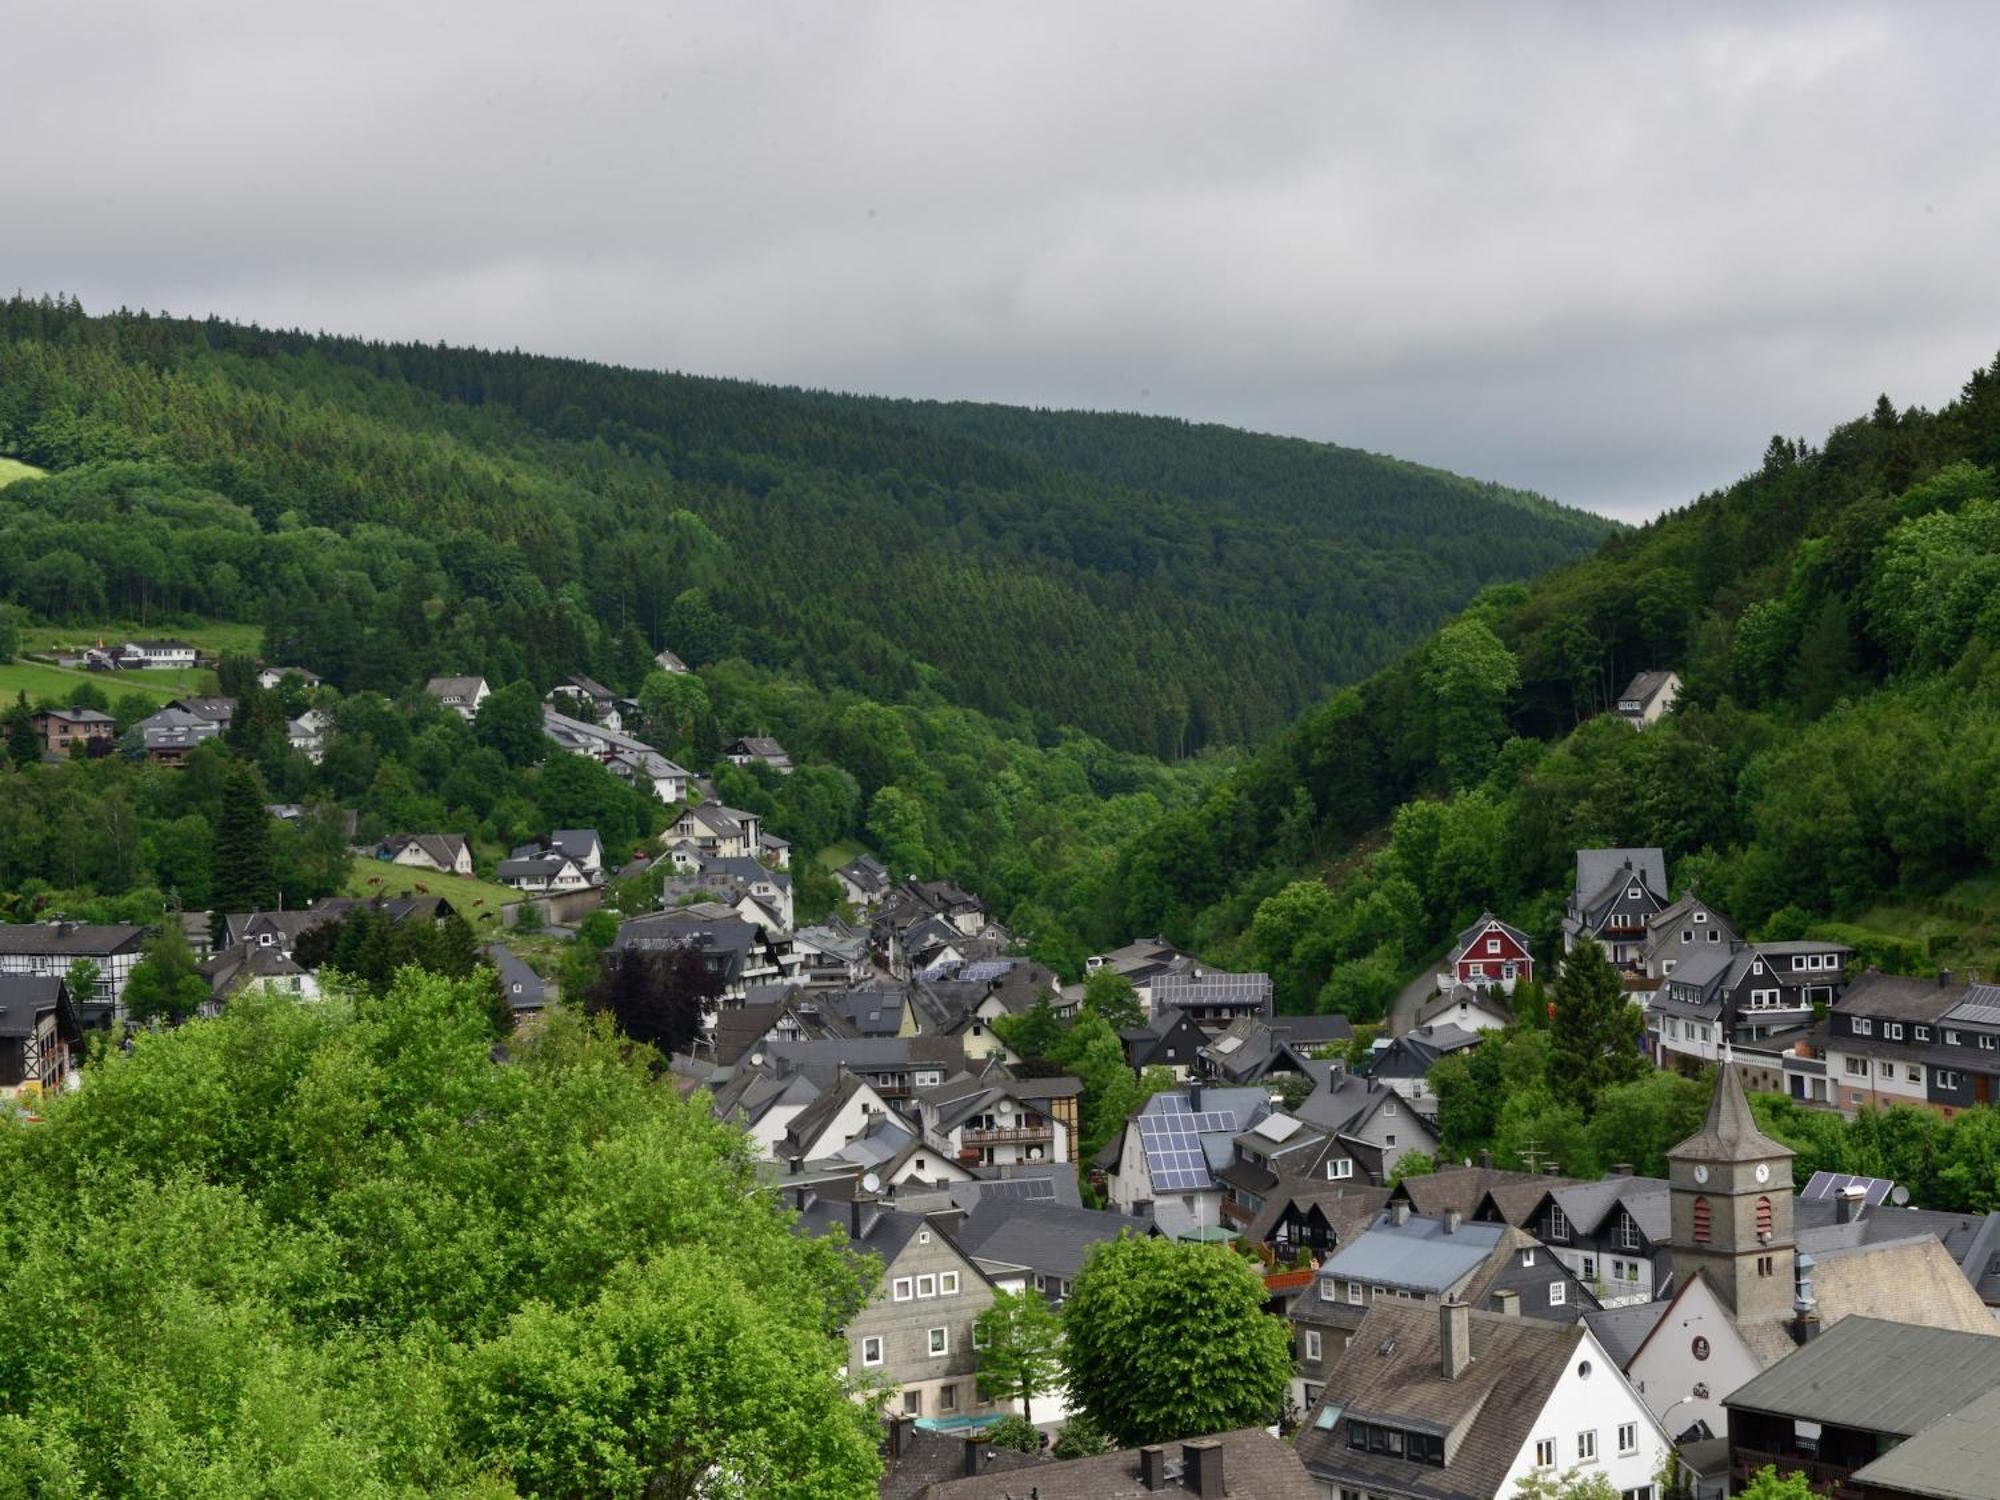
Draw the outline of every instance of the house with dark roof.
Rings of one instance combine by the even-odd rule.
[[[552,984],[544,980],[516,954],[502,944],[492,943],[485,948],[487,960],[495,969],[502,997],[516,1018],[540,1012],[550,1003]]]
[[[1933,978],[1890,976],[1871,969],[1857,979],[1828,1010],[1823,1044],[1830,1101],[1844,1110],[1902,1104],[1928,1108],[1949,1119],[1963,1109],[2000,1101],[2000,985],[1961,982],[1948,971]]]
[[[84,958],[97,966],[98,978],[93,994],[70,996],[82,1025],[102,1025],[117,1014],[127,979],[142,955],[147,933],[143,927],[126,924],[82,924],[59,920],[40,924],[0,924],[0,976],[66,977],[72,963]]]
[[[789,774],[793,768],[792,758],[778,740],[765,736],[742,736],[732,741],[723,751],[723,755],[730,763],[740,767],[761,764],[782,774]]]
[[[1152,1067],[1165,1067],[1179,1080],[1185,1080],[1198,1063],[1202,1049],[1208,1044],[1208,1036],[1184,1013],[1175,1009],[1155,1007],[1142,1026],[1121,1030],[1119,1034],[1130,1066],[1139,1074]]]
[[[1845,967],[1855,951],[1844,944],[1822,940],[1800,940],[1749,945],[1738,943],[1698,944],[1675,962],[1646,1000],[1648,1041],[1661,1062],[1694,1066],[1718,1060],[1724,1044],[1770,1053],[1812,1022],[1816,1009],[1831,1005],[1843,993]]]
[[[1374,1302],[1331,1372],[1295,1443],[1300,1456],[1324,1494],[1345,1492],[1426,1500],[1499,1500],[1530,1474],[1553,1478],[1584,1468],[1629,1500],[1654,1500],[1656,1480],[1671,1450],[1665,1434],[1586,1326],[1476,1310],[1457,1298],[1429,1304],[1397,1299]]]
[[[1781,1472],[1804,1471],[1815,1487],[1830,1493],[1847,1493],[1855,1475],[1965,1406],[1972,1397],[2000,1388],[2000,1338],[1852,1316],[1794,1350],[1725,1397],[1731,1477],[1739,1487],[1766,1464],[1776,1464]]]
[[[69,1081],[75,1048],[81,1046],[82,1026],[63,977],[0,974],[0,1096],[14,1097],[24,1091],[52,1093],[61,1091]]]
[[[761,818],[758,814],[727,807],[716,803],[689,805],[661,837],[662,847],[672,851],[677,844],[688,843],[705,856],[754,859],[761,830]]]
[[[1128,1234],[1150,1235],[1156,1228],[1115,1212],[1043,1202],[1020,1202],[996,1196],[984,1198],[966,1215],[954,1233],[958,1245],[977,1260],[996,1285],[1013,1291],[1031,1286],[1056,1304],[1063,1300],[1095,1247]]]
[[[1380,1080],[1328,1070],[1314,1090],[1292,1112],[1305,1122],[1326,1131],[1334,1138],[1325,1160],[1333,1164],[1325,1169],[1330,1177],[1343,1178],[1349,1173],[1338,1165],[1343,1157],[1352,1161],[1353,1180],[1386,1184],[1401,1157],[1413,1150],[1435,1155],[1439,1141],[1434,1127],[1410,1102]]]
[[[636,703],[622,698],[605,685],[583,674],[570,674],[554,684],[544,696],[544,702],[570,717],[592,722],[612,731],[622,731],[628,714],[636,711]]]
[[[1273,1022],[1257,1016],[1244,1016],[1231,1023],[1222,1033],[1205,1042],[1198,1052],[1199,1067],[1204,1076],[1226,1085],[1245,1086],[1257,1083],[1274,1074],[1301,1076],[1309,1075],[1311,1059],[1304,1048],[1295,1048],[1284,1030]]]
[[[1265,973],[1222,973],[1200,966],[1187,972],[1157,975],[1150,985],[1151,1006],[1156,1010],[1164,1008],[1180,1011],[1211,1035],[1218,1035],[1237,1019],[1245,1017],[1269,1018],[1274,1012],[1272,979]]]
[[[1389,1190],[1349,1179],[1336,1181],[1281,1172],[1278,1182],[1265,1196],[1263,1210],[1244,1228],[1243,1237],[1252,1244],[1266,1244],[1283,1260],[1291,1260],[1303,1250],[1319,1260],[1368,1228],[1388,1204]]]
[[[151,763],[172,766],[183,765],[189,754],[201,744],[222,735],[223,725],[214,720],[196,715],[182,708],[168,706],[139,721],[133,728],[144,756]]]
[[[882,901],[893,884],[887,867],[872,855],[864,853],[834,871],[834,879],[840,888],[842,899],[864,913],[871,910]]]
[[[950,1480],[986,1474],[1008,1474],[1049,1465],[1055,1461],[1046,1450],[1029,1453],[991,1442],[983,1429],[945,1430],[919,1425],[916,1418],[892,1414],[884,1421],[885,1438],[881,1449],[885,1469],[877,1490],[878,1500],[917,1500],[930,1486]]]
[[[1553,1181],[1524,1226],[1607,1307],[1650,1301],[1669,1293],[1672,1269],[1669,1183],[1665,1179],[1634,1176],[1627,1165],[1596,1182]]]
[[[737,911],[708,902],[637,917],[620,924],[613,949],[632,947],[664,952],[688,949],[695,951],[722,982],[722,1007],[745,1000],[751,987],[795,979],[802,964],[787,934],[745,920]]]
[[[1847,1488],[1865,1500],[2000,1500],[2000,1385],[1941,1416],[1850,1475]]]
[[[1390,1039],[1375,1051],[1362,1068],[1363,1076],[1380,1081],[1429,1115],[1435,1112],[1435,1099],[1427,1080],[1439,1060],[1474,1048],[1484,1039],[1485,1031],[1464,1029],[1452,1023],[1430,1022]]]
[[[462,835],[446,833],[396,834],[383,839],[374,853],[377,859],[403,866],[468,877],[473,873],[471,850],[467,840]]]
[[[1648,919],[1669,903],[1664,854],[1660,848],[1578,849],[1575,859],[1575,876],[1563,919],[1564,952],[1573,952],[1578,941],[1597,941],[1614,965],[1635,970],[1644,958]]]
[[[1480,1033],[1503,1029],[1515,1019],[1512,1008],[1496,991],[1459,984],[1436,995],[1418,1006],[1412,1029],[1447,1024],[1463,1032]]]
[[[1644,976],[1660,981],[1670,975],[1682,960],[1705,948],[1736,945],[1741,939],[1728,919],[1692,891],[1646,918],[1646,938],[1640,966]]]
[[[847,1368],[862,1396],[885,1391],[889,1410],[913,1417],[945,1418],[991,1412],[994,1405],[978,1395],[973,1329],[979,1315],[992,1305],[995,1289],[970,1257],[922,1215],[899,1211],[859,1197],[846,1201],[823,1198],[806,1188],[786,1196],[796,1214],[795,1231],[801,1235],[838,1240],[857,1255],[874,1256],[881,1270],[868,1300],[842,1331],[848,1350]]]
[[[923,1500],[1119,1500],[1143,1500],[1160,1494],[1210,1500],[1319,1500],[1320,1494],[1291,1446],[1258,1427],[1179,1442],[1124,1450],[1098,1456],[1036,1465],[1024,1473],[989,1473],[931,1484],[922,1494]]]
[[[189,643],[175,639],[126,640],[110,650],[116,666],[121,669],[184,670],[194,668],[197,660],[196,648]]]
[[[1116,1131],[1096,1161],[1105,1170],[1107,1202],[1121,1213],[1157,1222],[1163,1232],[1175,1238],[1227,1235],[1221,1207],[1225,1189],[1215,1174],[1234,1159],[1234,1137],[1271,1110],[1267,1092],[1259,1088],[1215,1088],[1197,1084],[1152,1095],[1137,1114]]]
[[[220,1014],[231,997],[254,986],[308,1000],[317,999],[322,994],[317,976],[296,962],[289,950],[247,942],[215,948],[203,961],[199,970],[210,988],[210,1000],[200,1011],[207,1016]]]
[[[994,1078],[963,1075],[915,1095],[916,1117],[925,1139],[952,1159],[970,1167],[1073,1162],[1082,1086],[1074,1077]]]
[[[1517,983],[1533,978],[1534,962],[1527,934],[1488,912],[1459,934],[1436,977],[1439,994],[1447,994],[1461,986],[1481,991],[1497,987],[1503,994],[1511,995]]]
[[[1635,729],[1642,729],[1654,723],[1672,708],[1681,690],[1681,680],[1675,670],[1643,670],[1634,676],[1616,700],[1616,714]]]

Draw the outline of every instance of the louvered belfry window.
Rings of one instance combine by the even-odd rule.
[[[1711,1202],[1704,1196],[1695,1198],[1693,1206],[1693,1239],[1698,1243],[1708,1243],[1711,1237]]]
[[[1773,1233],[1773,1210],[1770,1198],[1761,1196],[1756,1203],[1756,1228],[1760,1239],[1768,1239]]]

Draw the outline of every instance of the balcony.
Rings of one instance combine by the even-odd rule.
[[[1815,1491],[1842,1500],[1858,1500],[1861,1492],[1851,1484],[1852,1468],[1822,1462],[1796,1454],[1783,1454],[1739,1446],[1731,1446],[1731,1466],[1734,1488],[1739,1489],[1747,1485],[1756,1472],[1767,1465],[1774,1465],[1781,1477],[1799,1471]]]
[[[1014,1127],[965,1128],[960,1133],[962,1147],[967,1148],[1012,1144],[1036,1144],[1053,1142],[1053,1125],[1046,1123]]]

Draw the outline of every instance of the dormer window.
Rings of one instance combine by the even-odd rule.
[[[1489,954],[1500,954],[1502,947],[1500,938],[1488,938],[1486,945],[1486,952]]]
[[[1626,894],[1627,900],[1638,900],[1641,894],[1640,887],[1635,884],[1629,888]]]

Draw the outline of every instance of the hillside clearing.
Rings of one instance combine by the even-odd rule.
[[[42,477],[46,471],[15,459],[0,457],[0,488],[19,480]]]
[[[500,908],[521,900],[520,893],[496,883],[408,867],[367,857],[356,857],[340,894],[363,898],[390,898],[413,894],[420,885],[426,893],[446,899],[482,939],[496,935],[502,927]]]
[[[29,625],[21,631],[23,651],[31,653],[79,652],[102,641],[107,644],[136,639],[172,639],[184,641],[204,655],[240,654],[255,656],[261,652],[262,628],[258,624],[212,620],[170,624],[157,622],[143,624],[130,620],[113,620],[81,625]]]
[[[42,698],[67,703],[82,685],[101,691],[110,702],[131,693],[163,704],[174,697],[213,690],[213,674],[205,671],[177,672],[87,672],[35,662],[17,661],[0,664],[0,700],[11,702],[23,692],[31,703]]]

